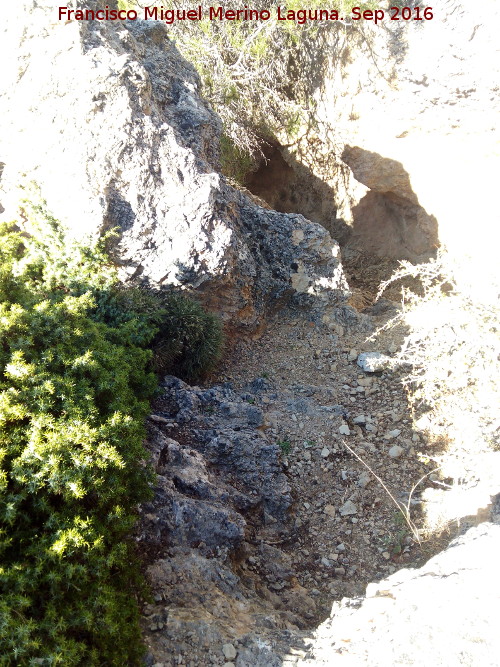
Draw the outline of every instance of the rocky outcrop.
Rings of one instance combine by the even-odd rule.
[[[349,239],[349,247],[362,250],[376,256],[421,260],[432,255],[439,245],[437,220],[420,205],[416,194],[412,188],[409,175],[401,163],[396,160],[385,158],[374,152],[363,149],[357,146],[346,146],[342,154],[342,159],[351,169],[356,180],[368,187],[369,191],[352,210],[353,216],[352,233]]]
[[[136,537],[154,595],[154,601],[145,607],[143,621],[144,636],[149,651],[148,664],[162,662],[175,651],[192,659],[196,665],[218,664],[220,648],[238,639],[238,665],[266,667],[282,664],[278,654],[288,652],[296,631],[312,619],[317,605],[297,581],[290,556],[279,548],[291,526],[288,514],[292,501],[290,485],[283,471],[279,446],[267,436],[268,417],[253,403],[263,387],[268,388],[264,378],[257,379],[244,393],[237,393],[227,384],[204,389],[189,386],[177,378],[167,377],[163,383],[164,393],[156,401],[150,420],[148,446],[156,476],[153,499],[141,507],[141,520]],[[261,641],[259,636],[273,638],[271,643]]]
[[[381,581],[368,585],[365,598],[347,599],[334,603],[330,618],[319,627],[307,656],[298,661],[286,661],[282,664],[319,665],[369,665],[375,667],[389,665],[497,665],[500,646],[495,611],[500,600],[500,585],[497,574],[497,557],[500,546],[500,525],[496,523],[483,523],[455,540],[442,552],[428,561],[423,567],[414,570],[404,569]]]
[[[199,78],[192,67],[182,59],[161,22],[60,21],[53,3],[39,0],[34,11],[27,0],[8,15],[3,25],[4,36],[19,55],[20,69],[15,59],[4,60],[3,124],[0,159],[6,164],[1,183],[0,200],[5,208],[4,220],[16,217],[17,186],[35,180],[52,213],[75,235],[99,235],[116,227],[119,235],[113,252],[125,279],[137,278],[158,286],[196,289],[204,302],[240,331],[253,331],[260,325],[263,313],[299,293],[311,301],[334,304],[346,287],[338,257],[338,247],[325,230],[298,215],[284,215],[258,207],[242,193],[231,188],[217,171],[221,122],[201,98]],[[99,0],[90,0],[82,5],[96,8]]]
[[[229,654],[235,667],[254,667],[345,664],[350,665],[494,665],[499,647],[494,610],[500,599],[496,560],[500,541],[500,496],[485,510],[462,521],[462,534],[420,568],[393,570],[408,561],[404,555],[377,554],[385,564],[375,582],[367,586],[365,595],[352,593],[334,602],[329,616],[311,636],[311,628],[321,611],[320,591],[303,582],[304,569],[335,590],[350,579],[371,550],[383,551],[384,538],[370,546],[371,525],[365,508],[374,508],[373,518],[383,510],[376,500],[379,492],[365,472],[353,488],[345,484],[350,475],[354,480],[353,462],[329,447],[302,447],[284,469],[274,427],[290,418],[287,411],[318,429],[322,419],[349,419],[344,405],[323,405],[319,387],[296,386],[293,392],[281,392],[274,383],[260,376],[238,390],[228,383],[204,389],[190,386],[175,378],[167,377],[150,419],[149,449],[157,477],[152,501],[141,506],[141,520],[136,539],[145,561],[154,599],[144,607],[143,630],[148,652],[147,664],[175,665],[176,656],[186,664],[223,665]],[[332,455],[337,461],[324,471],[328,486],[340,493],[337,508],[330,504],[306,471],[313,460],[325,462]],[[305,538],[302,505],[308,505],[308,526],[319,520],[322,529],[337,545],[326,559],[316,537]],[[311,480],[312,493],[293,498],[294,475]],[[368,423],[365,416],[353,419],[348,439],[354,447],[356,427]],[[401,456],[403,447],[384,448],[389,458]],[[360,550],[354,551],[353,530],[359,532]],[[358,495],[340,504],[349,488]],[[397,437],[395,432],[384,434],[381,440]],[[300,461],[300,473],[292,461]],[[341,474],[333,472],[340,464]]]

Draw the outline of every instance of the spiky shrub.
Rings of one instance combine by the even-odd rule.
[[[137,598],[143,586],[129,536],[135,521],[137,504],[149,497],[152,474],[145,465],[144,422],[157,381],[151,365],[154,355],[157,364],[190,377],[209,369],[220,351],[221,329],[217,319],[189,300],[145,290],[120,288],[102,243],[92,247],[66,241],[57,222],[42,205],[24,204],[29,235],[4,225],[0,230],[0,665],[139,665],[142,653],[138,620]]]
[[[486,290],[478,290],[476,284],[468,285],[466,265],[442,250],[436,260],[417,266],[403,261],[399,270],[382,288],[399,279],[409,277],[421,281],[419,294],[409,289],[404,289],[403,307],[400,313],[388,326],[404,321],[408,331],[402,347],[396,358],[396,363],[403,365],[408,371],[404,379],[415,414],[433,435],[449,441],[463,449],[477,450],[484,445],[498,447],[498,424],[496,407],[500,397],[498,388],[500,327],[500,310],[497,296],[489,298]]]
[[[219,318],[203,309],[200,304],[195,301],[178,294],[160,296],[164,309],[163,315],[158,324],[158,331],[153,344],[155,371],[162,373],[168,372],[189,380],[193,380],[204,377],[213,370],[221,355],[223,344],[223,335],[221,322]]]
[[[34,234],[30,239],[4,226],[0,233],[0,665],[138,665],[142,654],[136,598],[140,581],[128,535],[134,523],[136,505],[148,495],[150,474],[141,461],[145,458],[143,421],[157,380],[148,369],[152,352],[144,348],[156,333],[154,328],[144,331],[132,314],[113,327],[92,317],[96,308],[95,293],[111,288],[114,273],[105,262],[102,250],[75,245],[66,249],[54,221],[39,206],[29,210]],[[43,221],[44,233],[38,237],[36,230]]]
[[[153,328],[155,332],[151,345],[153,352],[153,368],[159,374],[174,374],[190,382],[207,376],[214,368],[221,356],[223,347],[223,332],[221,320],[216,315],[206,312],[198,302],[185,296],[149,288],[121,288],[117,286],[111,291],[101,291],[98,295],[95,316],[114,326],[123,322],[127,317],[127,313],[133,312],[139,323],[138,332]]]

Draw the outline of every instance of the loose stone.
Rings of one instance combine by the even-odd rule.
[[[324,513],[331,517],[334,517],[335,515],[335,507],[329,504],[324,507]]]
[[[232,660],[232,659],[236,658],[237,653],[235,648],[233,644],[224,644],[222,648],[222,653],[223,651],[224,657],[228,660]]]
[[[388,453],[391,458],[397,458],[401,456],[404,452],[403,448],[397,445],[394,445],[394,446],[390,448]]]
[[[348,500],[340,507],[339,511],[341,515],[341,516],[345,516],[352,515],[357,513],[357,507],[352,501]]]
[[[357,363],[365,372],[374,373],[382,371],[389,367],[391,360],[389,357],[379,352],[366,352],[360,354],[357,359]]]

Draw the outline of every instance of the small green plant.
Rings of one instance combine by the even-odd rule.
[[[156,293],[156,296],[163,308],[161,318],[157,325],[158,331],[153,341],[153,360],[155,370],[160,373],[166,372],[177,375],[187,380],[194,380],[205,377],[212,371],[222,355],[223,345],[223,333],[221,320],[213,314],[206,312],[198,302],[177,294]]]
[[[282,453],[284,456],[288,456],[290,453],[292,449],[292,443],[288,440],[281,440],[277,442],[277,443],[280,448]]]
[[[224,340],[221,319],[205,311],[199,303],[182,295],[153,289],[113,287],[112,289],[98,294],[95,316],[113,326],[123,324],[132,314],[138,325],[137,329],[139,334],[155,330],[151,345],[153,352],[153,368],[159,375],[172,374],[189,381],[205,377],[212,371],[222,354]],[[140,338],[135,341],[141,343]]]
[[[399,511],[394,513],[393,519],[394,525],[394,531],[389,535],[385,536],[384,541],[383,539],[385,549],[390,552],[391,556],[398,556],[402,554],[406,545],[406,541],[410,534],[404,517]]]
[[[389,552],[392,557],[395,557],[401,555],[406,545],[405,541],[408,535],[408,530],[402,529],[396,531],[390,535],[385,536],[383,540],[383,548]]]
[[[237,146],[229,136],[222,134],[220,140],[220,156],[222,173],[226,176],[235,180],[239,183],[244,185],[248,176],[256,167],[256,161],[253,155],[249,153],[246,149]]]

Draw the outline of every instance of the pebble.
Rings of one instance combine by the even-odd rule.
[[[358,351],[354,348],[350,350],[348,354],[348,361],[352,361],[351,362],[356,360],[358,356]]]
[[[235,663],[233,662],[225,662],[223,666],[224,667],[235,667]]]
[[[339,433],[346,436],[350,435],[350,430],[348,425],[346,424],[342,424],[339,428]]]
[[[357,512],[357,507],[352,501],[348,500],[340,507],[339,511],[341,515],[342,516],[346,516],[350,515],[358,513]]]
[[[353,419],[353,423],[356,424],[365,424],[367,421],[365,415],[358,415]]]
[[[324,447],[321,452],[321,457],[324,458],[328,458],[331,452],[327,447]]]
[[[334,516],[335,518],[335,511],[336,513],[335,507],[329,504],[323,508],[324,513],[333,518]]]
[[[401,456],[404,452],[403,448],[397,445],[395,445],[390,448],[388,453],[391,458],[397,458]]]
[[[337,544],[336,551],[339,552],[344,552],[346,549],[345,545],[342,543],[338,545]]]
[[[397,437],[401,434],[401,429],[393,429],[385,434],[384,437],[386,439],[393,439]]]
[[[235,648],[233,644],[224,644],[222,647],[222,651],[226,659],[229,660],[236,658],[237,653]]]
[[[372,479],[370,474],[367,472],[362,472],[359,477],[358,481],[358,485],[362,488],[366,488]]]
[[[344,567],[339,567],[334,569],[335,574],[339,576],[345,575],[346,571]]]
[[[326,567],[331,567],[331,563],[326,557],[322,557],[321,560],[322,565]]]

